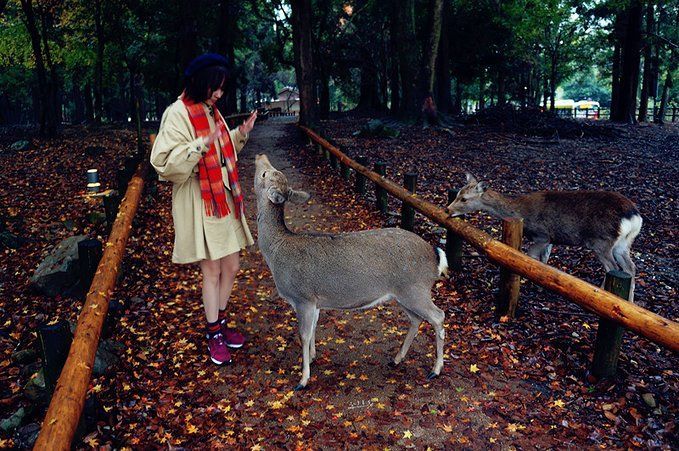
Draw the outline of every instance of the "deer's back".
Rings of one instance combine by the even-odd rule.
[[[619,233],[622,220],[639,214],[635,204],[624,196],[616,192],[596,191],[540,191],[523,196],[517,199],[524,221],[524,226],[528,239],[546,235],[554,244],[581,245],[592,239],[615,239]]]
[[[387,294],[397,295],[398,291],[407,290],[415,286],[430,289],[437,277],[437,258],[434,248],[420,237],[408,231],[393,228],[338,234],[290,234],[273,255],[269,256],[271,269],[278,289],[283,297],[316,299],[321,307],[327,302],[332,301],[332,308],[354,308],[368,303]]]

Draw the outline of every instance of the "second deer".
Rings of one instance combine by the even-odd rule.
[[[514,198],[508,198],[497,192],[488,188],[486,182],[478,181],[473,175],[466,173],[467,183],[446,210],[454,216],[477,211],[484,211],[501,218],[522,218],[524,222],[524,235],[533,242],[526,253],[530,256],[547,264],[553,244],[583,246],[594,251],[607,272],[613,270],[621,270],[634,277],[637,269],[630,257],[630,249],[642,226],[642,219],[637,208],[633,202],[619,193],[602,191],[545,191],[535,192]],[[633,286],[629,294],[632,300]]]

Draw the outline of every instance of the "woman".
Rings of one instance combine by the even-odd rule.
[[[243,201],[236,164],[238,152],[243,148],[254,125],[257,115],[256,111],[234,131],[229,130],[215,104],[223,94],[223,88],[228,74],[226,58],[216,54],[205,54],[193,60],[185,71],[185,87],[181,96],[164,112],[151,155],[151,163],[162,179],[173,183],[172,210],[175,234],[172,262],[182,264],[199,262],[202,274],[202,300],[206,316],[208,347],[211,360],[218,365],[231,362],[229,348],[240,348],[245,338],[237,331],[226,327],[226,308],[239,266],[239,251],[254,243],[244,216]]]

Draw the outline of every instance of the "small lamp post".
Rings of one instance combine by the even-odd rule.
[[[98,193],[100,186],[99,180],[98,173],[97,169],[88,169],[87,174],[87,181],[88,179],[87,188],[88,193]]]

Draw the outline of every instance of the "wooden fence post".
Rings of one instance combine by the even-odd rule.
[[[616,323],[607,319],[600,318],[591,370],[593,375],[597,377],[605,377],[614,375],[617,369],[617,364],[621,346],[624,329]],[[604,289],[620,297],[625,300],[629,298],[632,276],[624,272],[615,270],[607,273],[605,278]]]
[[[107,224],[107,231],[109,232],[116,218],[120,201],[120,198],[117,194],[109,193],[103,197],[103,201],[105,212]]]
[[[42,363],[45,382],[47,390],[50,394],[53,392],[62,369],[67,358],[72,341],[72,336],[68,321],[61,320],[56,323],[51,325],[44,325],[39,328],[38,333],[42,358]]]
[[[445,250],[450,270],[459,271],[462,269],[462,247],[463,241],[461,237],[453,232],[451,229],[447,229],[446,236],[446,248]],[[448,192],[448,204],[452,203],[457,196],[459,190],[449,189]]]
[[[366,190],[366,177],[358,172],[356,172],[355,183],[355,189],[357,193],[361,195],[365,194]],[[357,163],[361,164],[362,166],[366,166],[368,163],[368,158],[365,156],[360,156],[356,158]]]
[[[323,148],[320,144],[316,144],[317,153],[320,155],[323,155]]]
[[[78,252],[80,275],[80,281],[83,292],[86,295],[89,289],[102,256],[102,245],[101,241],[94,239],[86,239],[78,242]]]
[[[375,182],[376,205],[378,209],[381,213],[386,214],[388,210],[388,203],[387,192],[379,185]],[[387,166],[385,162],[376,162],[374,166],[374,172],[384,177],[386,176],[386,166]]]
[[[332,169],[337,170],[338,166],[338,160],[335,154],[333,153],[329,153],[330,161],[330,165]]]
[[[497,300],[497,312],[498,316],[506,316],[514,318],[518,303],[520,287],[520,276],[502,267],[500,269],[500,288]],[[502,238],[502,242],[515,249],[520,250],[523,236],[523,219],[519,218],[507,218],[503,220]]]
[[[404,202],[402,204],[402,210],[401,227],[406,230],[413,231],[414,229],[414,222],[415,212],[412,206],[408,205]],[[404,176],[404,185],[408,191],[415,194],[416,186],[417,173],[405,173]]]
[[[674,123],[676,121],[677,115],[677,107],[673,107],[672,112],[672,118],[671,122]]]
[[[341,168],[341,173],[342,177],[345,181],[349,181],[350,177],[351,170],[349,166],[347,164],[340,162]]]

